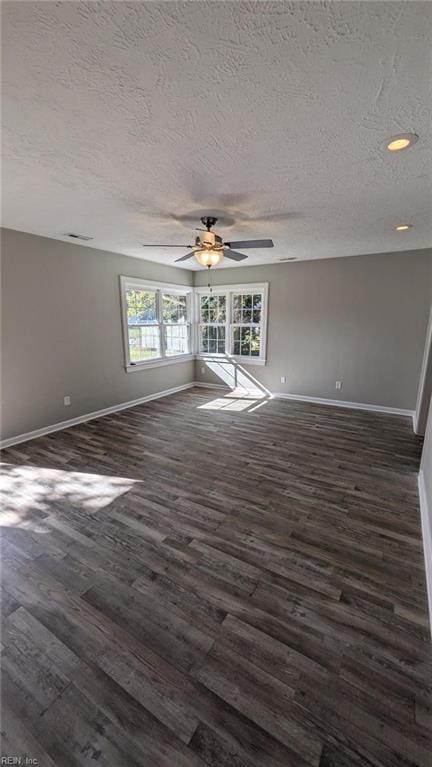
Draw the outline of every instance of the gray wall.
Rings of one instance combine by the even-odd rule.
[[[125,373],[119,296],[119,274],[190,285],[192,280],[191,272],[86,247],[9,230],[2,230],[2,395],[3,439],[192,381],[194,372],[194,362],[188,362],[130,373]],[[72,405],[64,408],[63,395],[71,395]]]
[[[87,247],[2,229],[2,385],[3,439],[195,380],[221,382],[208,370],[201,375],[202,362],[187,362],[127,374],[124,369],[118,278],[120,274],[176,283],[206,285],[208,272],[190,272]],[[424,251],[283,264],[249,268],[215,269],[211,277],[215,284],[269,281],[268,365],[248,367],[250,373],[272,391],[413,409],[415,404],[432,290],[432,256]],[[63,395],[72,397],[72,407],[63,407]],[[335,380],[343,380],[341,392],[334,391]],[[279,383],[284,374],[287,384]]]
[[[415,409],[432,289],[432,251],[418,251],[310,261],[264,266],[213,270],[212,277],[213,285],[269,281],[269,317],[267,343],[267,366],[248,366],[248,371],[271,391],[364,403],[407,409]],[[208,368],[201,374],[202,362],[196,362],[196,381],[221,382]],[[196,272],[195,285],[207,285],[208,276],[206,272]],[[336,379],[344,383],[341,391],[334,390]],[[286,384],[280,383],[281,376],[286,376]]]

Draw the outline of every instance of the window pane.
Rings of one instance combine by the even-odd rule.
[[[253,296],[253,317],[252,319],[253,323],[259,324],[261,321],[262,298],[260,294]]]
[[[242,317],[241,322],[246,324],[252,322],[252,294],[244,294],[242,297]]]
[[[209,353],[217,353],[221,354],[225,353],[225,326],[219,325],[201,325],[200,330],[200,348],[202,352]]]
[[[225,323],[226,321],[226,297],[224,296],[219,296],[218,299],[218,316],[217,321],[220,323]]]
[[[209,314],[209,321],[212,322],[217,322],[218,318],[218,297],[216,296],[212,296],[208,298]]]
[[[209,329],[207,325],[201,325],[200,328],[200,350],[203,352],[208,352],[208,333]]]
[[[241,295],[234,295],[233,298],[233,317],[232,321],[235,323],[240,323],[241,321],[241,303],[242,299]]]
[[[225,353],[225,328],[226,327],[222,326],[218,328],[218,340],[217,351],[222,354]]]
[[[144,326],[136,328],[128,328],[130,362],[137,362],[142,361],[160,356],[159,326]]]
[[[211,323],[226,323],[226,296],[211,295],[209,296],[201,296],[200,305],[201,312],[200,313],[201,322],[204,323],[210,322]]]
[[[217,332],[218,328],[215,326],[210,326],[209,329],[209,346],[208,351],[211,353],[216,353],[217,351]]]
[[[209,320],[209,297],[207,296],[202,296],[201,299],[201,316],[202,322],[208,322]]]
[[[203,352],[208,352],[208,326],[201,326],[201,348]]]
[[[260,356],[260,335],[261,331],[260,327],[250,327],[253,325],[260,325],[262,321],[262,307],[263,297],[262,293],[244,293],[233,295],[233,354],[243,356]]]
[[[250,355],[251,335],[251,329],[244,327],[241,330],[241,354],[249,356]]]
[[[162,300],[163,316],[163,322],[168,324],[183,323],[187,323],[187,308],[186,295],[163,294]]]
[[[241,332],[240,327],[236,326],[238,327],[233,327],[233,354],[236,355],[240,355],[240,340]],[[241,296],[240,299],[241,301]]]
[[[153,323],[157,321],[156,300],[156,292],[147,290],[129,288],[126,291],[128,325]]]
[[[260,352],[260,344],[261,328],[252,328],[251,347],[251,356],[259,356]]]
[[[170,356],[188,353],[188,329],[187,325],[178,324],[176,325],[168,325],[164,327],[165,337],[165,352],[167,356]]]

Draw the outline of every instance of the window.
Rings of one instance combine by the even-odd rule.
[[[130,358],[130,362],[137,363],[150,359],[160,357],[160,343],[159,328],[157,320],[157,292],[143,289],[128,288],[126,292],[128,341]]]
[[[164,336],[164,347],[166,356],[173,356],[183,354],[187,354],[189,350],[189,327],[187,323],[188,308],[186,295],[162,293],[162,316]]]
[[[268,284],[218,286],[211,294],[207,288],[194,288],[142,280],[136,278],[120,277],[125,359],[126,371],[131,372],[149,366],[168,365],[198,356],[204,358],[213,355],[223,358],[230,358],[246,364],[264,365],[266,360],[266,333]]]
[[[202,295],[200,299],[200,350],[204,353],[215,353],[220,354],[225,353],[226,339],[226,295]]]
[[[262,293],[245,293],[243,294],[233,294],[232,305],[232,325],[233,337],[232,352],[234,356],[260,356],[261,336],[262,306]]]
[[[265,350],[267,307],[267,284],[262,285],[219,287],[217,293],[210,293],[201,288],[194,289],[198,294],[199,330],[198,334],[199,338],[198,348],[201,355],[217,354],[230,356],[251,364],[265,364]]]
[[[121,290],[123,311],[126,369],[147,364],[164,364],[165,360],[183,357],[190,354],[190,326],[190,294],[192,289],[183,288],[179,286],[159,285],[121,276]]]

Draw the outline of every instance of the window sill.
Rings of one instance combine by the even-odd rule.
[[[191,361],[195,359],[195,354],[185,354],[176,356],[154,359],[149,360],[126,365],[125,370],[129,373],[136,372],[155,367],[159,367]]]
[[[258,357],[240,356],[221,354],[209,354],[201,353],[196,355],[195,354],[196,359],[203,360],[203,361],[208,360],[229,363],[235,363],[245,365],[266,366],[266,359]]]
[[[191,354],[174,356],[169,358],[154,359],[124,366],[127,373],[133,373],[146,369],[171,365],[195,360],[210,361],[214,361],[228,363],[233,363],[245,365],[262,366],[266,365],[266,359],[256,357],[238,356],[223,354],[209,354],[202,353],[198,354]]]

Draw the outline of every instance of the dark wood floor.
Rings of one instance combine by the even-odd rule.
[[[156,401],[3,451],[4,480],[10,482],[3,508],[3,555],[2,710],[3,754],[36,757],[42,767],[80,765],[167,767],[357,767],[431,767],[431,660],[416,480],[421,446],[407,418],[283,401],[247,402],[198,389]]]

